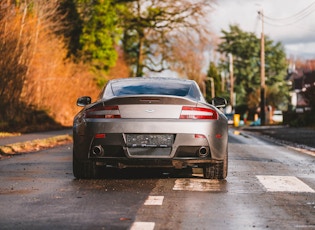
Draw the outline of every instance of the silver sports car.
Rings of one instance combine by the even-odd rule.
[[[73,173],[76,178],[93,178],[97,176],[98,166],[108,166],[121,168],[130,167],[171,167],[179,169],[187,167],[196,167],[203,168],[203,177],[211,179],[223,179],[227,176],[228,158],[228,122],[226,117],[218,108],[226,106],[227,102],[222,98],[214,98],[209,105],[205,100],[198,86],[195,81],[172,78],[130,78],[112,80],[108,82],[95,102],[91,104],[91,98],[87,96],[81,97],[77,100],[77,105],[85,107],[74,117],[73,130]]]

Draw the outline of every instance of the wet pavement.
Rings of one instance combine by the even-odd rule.
[[[132,230],[141,229],[151,230],[168,229],[180,229],[184,230],[197,229],[229,230],[240,229],[315,229],[315,176],[314,169],[315,157],[295,151],[274,143],[256,138],[253,132],[241,131],[242,135],[238,135],[232,128],[229,132],[229,172],[226,180],[207,180],[202,178],[202,170],[179,170],[167,171],[160,169],[127,169],[101,168],[101,178],[93,180],[76,180],[72,173],[72,145],[70,144],[44,150],[29,154],[19,155],[0,162],[0,229],[57,229],[128,229]]]

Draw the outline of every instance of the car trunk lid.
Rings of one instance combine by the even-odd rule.
[[[182,110],[182,107],[186,105],[195,106],[197,103],[187,98],[178,97],[172,96],[156,96],[148,95],[150,96],[126,97],[119,97],[106,101],[106,105],[118,105],[121,118],[140,118],[144,119],[149,118],[179,118]]]

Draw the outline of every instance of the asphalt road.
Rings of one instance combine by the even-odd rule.
[[[212,180],[204,180],[198,171],[185,170],[177,171],[134,169],[125,170],[103,169],[101,179],[95,180],[75,180],[72,174],[72,145],[67,145],[33,153],[16,156],[0,161],[0,229],[129,229],[133,230],[142,229],[292,229],[315,229],[315,157],[285,147],[265,140],[261,140],[250,133],[236,132],[231,129],[229,141],[229,173],[227,179],[222,181]]]

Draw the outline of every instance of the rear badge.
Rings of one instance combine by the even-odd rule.
[[[151,109],[146,109],[148,110],[145,110],[145,112],[152,113],[156,111]]]

